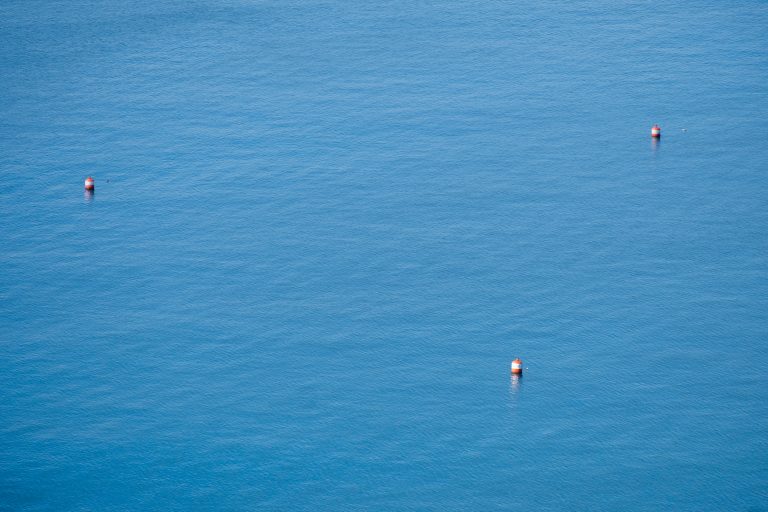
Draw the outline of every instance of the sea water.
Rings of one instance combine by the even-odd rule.
[[[767,511],[768,501],[768,6],[764,1],[392,1],[380,2],[204,0],[98,1],[5,0],[0,8],[0,509],[10,511],[301,510]],[[517,355],[524,360],[524,378],[512,381],[508,364]],[[96,193],[84,195],[83,179],[94,176]],[[660,142],[649,138],[654,122],[663,127]]]

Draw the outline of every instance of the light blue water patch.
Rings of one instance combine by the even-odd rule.
[[[0,6],[0,333],[0,509],[20,511],[77,510],[487,510],[768,511],[767,261],[768,7],[763,1],[717,2],[429,2],[57,2],[12,0]],[[523,380],[511,381],[508,363],[518,355],[526,362]],[[96,194],[84,196],[83,179],[95,177]],[[654,122],[663,127],[660,143],[649,138]]]

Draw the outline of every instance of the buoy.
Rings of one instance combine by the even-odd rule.
[[[512,361],[511,366],[511,373],[514,375],[522,375],[523,369],[523,364],[521,358],[517,358]]]
[[[85,190],[93,191],[95,187],[94,180],[91,176],[87,177],[84,184],[85,186]]]
[[[651,136],[654,138],[660,138],[661,134],[661,130],[658,124],[654,124],[651,130]]]

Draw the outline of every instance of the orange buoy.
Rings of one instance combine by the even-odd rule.
[[[521,358],[517,358],[512,361],[511,366],[511,373],[514,375],[522,375],[523,369],[523,364]]]
[[[92,191],[94,190],[95,186],[94,180],[91,176],[87,177],[84,184],[85,186],[85,190]]]
[[[658,124],[654,124],[651,130],[651,136],[654,138],[660,138],[661,134],[661,130]]]

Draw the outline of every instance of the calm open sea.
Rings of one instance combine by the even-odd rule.
[[[3,0],[0,14],[0,511],[491,511],[768,511],[768,3],[762,0],[620,1],[483,1]],[[509,362],[520,355],[527,369],[522,381],[510,381]],[[96,194],[84,197],[83,179],[93,175]],[[653,122],[663,127],[660,144],[649,137]]]

